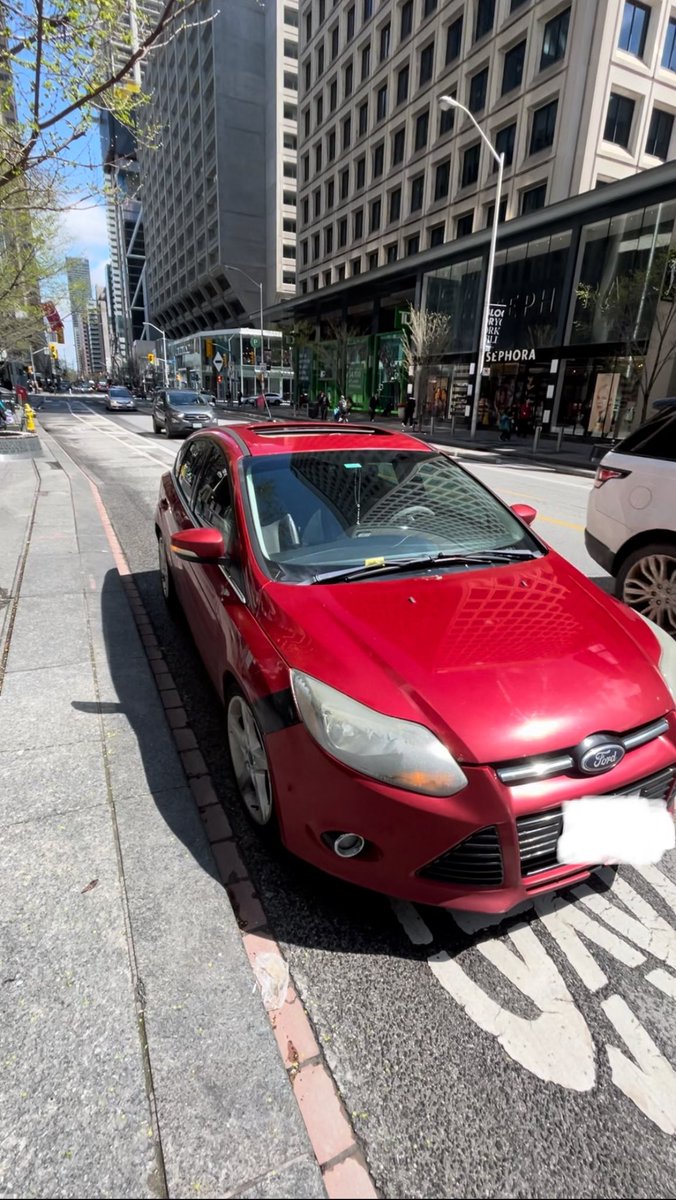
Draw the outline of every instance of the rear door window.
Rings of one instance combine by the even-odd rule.
[[[676,411],[660,414],[632,433],[614,449],[619,454],[636,456],[676,462]]]
[[[193,507],[196,516],[206,524],[218,529],[223,535],[226,548],[230,546],[235,530],[232,492],[226,455],[216,446],[212,445],[209,451],[194,494]]]

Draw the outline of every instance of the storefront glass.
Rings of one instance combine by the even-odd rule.
[[[449,353],[470,352],[476,347],[477,331],[482,298],[483,260],[479,257],[439,269],[426,275],[424,281],[423,306],[431,310],[447,314],[451,318],[450,323]]]

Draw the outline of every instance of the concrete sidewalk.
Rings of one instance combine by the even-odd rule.
[[[43,439],[43,457],[0,459],[0,1133],[0,1196],[175,1196],[322,1197],[327,1192],[252,976],[232,907],[220,879],[89,484],[49,439]]]

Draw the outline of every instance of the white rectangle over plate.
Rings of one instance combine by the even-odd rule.
[[[676,825],[663,800],[650,799],[637,795],[586,797],[563,803],[563,831],[557,845],[557,858],[560,863],[572,864],[587,863],[625,863],[638,866],[657,863],[664,853],[676,845]]]

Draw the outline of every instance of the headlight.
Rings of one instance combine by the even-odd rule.
[[[326,752],[355,770],[392,786],[433,796],[446,796],[454,794],[467,786],[467,779],[450,752],[430,730],[419,724],[387,716],[361,704],[331,687],[301,672],[291,671],[291,679],[293,692],[300,715],[310,734]]]
[[[676,641],[664,630],[651,620],[642,614],[638,613],[647,624],[658,641],[660,648],[660,657],[658,666],[667,686],[676,701]]]

